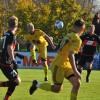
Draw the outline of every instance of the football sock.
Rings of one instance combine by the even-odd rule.
[[[4,100],[9,100],[10,95],[9,97],[9,95],[5,95],[5,96]]]
[[[36,60],[36,54],[35,50],[31,50],[31,55],[33,60]]]
[[[39,86],[40,89],[47,91],[51,91],[51,83],[41,83]]]
[[[86,77],[88,78],[90,76],[91,70],[92,69],[87,69],[87,76]]]
[[[44,66],[44,70],[45,78],[49,77],[48,76],[48,73],[47,75],[48,71],[48,65],[46,65]]]

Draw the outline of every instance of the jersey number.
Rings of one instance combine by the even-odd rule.
[[[6,40],[6,36],[4,36],[3,39],[3,49],[5,46]]]

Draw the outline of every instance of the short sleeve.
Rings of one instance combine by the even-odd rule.
[[[39,30],[38,33],[39,36],[45,36],[46,33],[41,30]]]

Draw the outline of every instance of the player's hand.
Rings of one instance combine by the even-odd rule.
[[[53,47],[51,48],[56,49],[56,46],[54,45],[51,46]]]

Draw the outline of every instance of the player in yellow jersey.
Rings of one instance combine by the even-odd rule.
[[[30,46],[30,50],[32,57],[34,63],[37,63],[36,58],[36,50],[35,52],[36,48],[39,54],[39,58],[41,58],[42,63],[44,67],[45,78],[44,79],[46,82],[48,79],[47,73],[48,71],[47,56],[47,51],[48,41],[50,43],[53,49],[55,49],[55,45],[53,43],[53,39],[52,41],[51,37],[49,37],[46,33],[39,29],[35,29],[33,24],[31,23],[30,22],[27,26],[27,29],[29,34],[26,35],[25,39],[31,42],[33,44]]]
[[[74,55],[76,53],[78,53],[78,51],[81,45],[81,40],[79,36],[80,36],[82,32],[83,33],[85,26],[84,22],[80,20],[76,20],[73,26],[73,31],[65,36],[65,37],[62,41],[60,47],[60,48],[57,55],[54,60],[51,66],[52,77],[53,83],[55,85],[50,85],[51,88],[44,88],[46,89],[50,89],[54,92],[59,92],[61,90],[64,78],[68,79],[71,84],[72,84],[72,88],[70,100],[77,100],[77,96],[80,86],[80,82],[81,76],[79,72],[77,70],[75,62]],[[43,89],[44,89],[43,84],[38,85],[38,81],[37,80],[33,80],[32,86],[30,88],[30,94],[31,94],[39,87]]]

